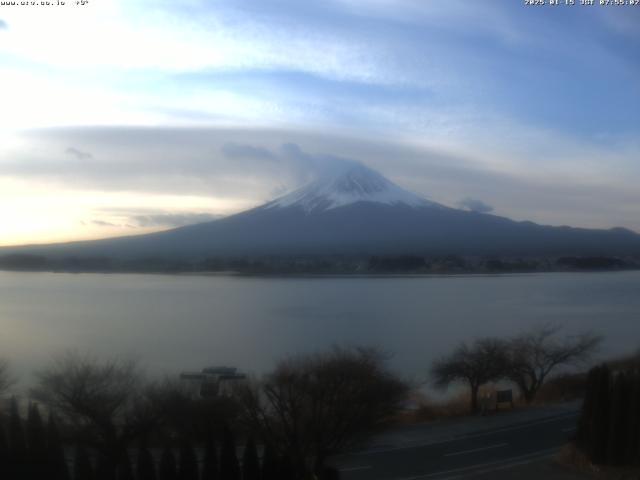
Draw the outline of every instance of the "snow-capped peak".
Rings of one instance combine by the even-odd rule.
[[[336,173],[324,176],[297,190],[267,204],[266,208],[288,207],[297,206],[308,212],[328,210],[359,202],[370,202],[391,205],[403,205],[412,207],[433,206],[439,206],[399,187],[377,172],[361,164],[353,162],[346,165]]]

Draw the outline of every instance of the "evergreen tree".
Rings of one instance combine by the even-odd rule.
[[[630,378],[631,385],[630,387],[631,393],[628,408],[629,409],[628,438],[627,443],[626,464],[636,466],[640,464],[640,372],[635,372]]]
[[[601,372],[600,367],[594,367],[588,372],[585,395],[582,406],[575,439],[577,444],[583,451],[587,452],[594,439],[593,431],[594,427],[594,411],[596,394],[599,377]]]
[[[230,429],[225,426],[223,433],[223,437],[220,460],[220,476],[221,480],[240,480],[240,470],[237,457],[235,439]]]
[[[63,447],[55,418],[52,413],[50,413],[47,425],[47,453],[49,469],[50,474],[47,480],[69,480],[69,473]]]
[[[188,441],[184,440],[181,446],[179,456],[179,480],[199,480],[198,471],[198,461],[192,444]]]
[[[27,458],[27,449],[23,427],[21,418],[19,414],[19,406],[15,396],[11,399],[9,427],[10,455],[14,463],[24,463]]]
[[[75,480],[94,480],[94,473],[92,464],[88,452],[83,446],[79,445],[76,448],[75,453],[74,464],[73,468]]]
[[[4,426],[0,422],[0,479],[9,478],[9,461],[10,457],[9,452],[9,445],[5,433]]]
[[[261,473],[262,480],[278,480],[278,464],[277,455],[273,447],[270,443],[266,443],[263,455]]]
[[[145,444],[142,444],[138,450],[137,463],[137,474],[138,480],[155,480],[157,479],[154,459]]]
[[[163,450],[160,461],[159,474],[159,480],[178,480],[178,474],[176,464],[175,457],[171,448],[167,447]]]
[[[133,470],[132,469],[130,459],[126,450],[121,456],[119,460],[118,465],[116,469],[116,480],[134,480]]]
[[[211,436],[209,436],[205,445],[204,460],[202,472],[201,480],[216,480],[220,479],[218,458],[216,445]]]
[[[249,438],[246,443],[243,455],[242,469],[243,473],[243,480],[260,480],[260,468],[256,445],[253,438]]]
[[[624,462],[624,456],[626,452],[626,444],[628,437],[627,433],[628,411],[628,403],[627,378],[624,373],[619,373],[615,379],[611,397],[611,408],[608,437],[607,452],[607,463],[611,465],[622,465]]]
[[[107,456],[102,453],[100,453],[98,457],[96,469],[96,476],[97,480],[116,480],[116,466],[113,462],[111,458]]]
[[[19,413],[19,405],[15,397],[13,397],[10,404],[9,427],[9,437],[8,435],[9,448],[8,477],[17,479],[24,478],[28,478],[31,476],[30,467],[28,460],[28,454],[22,419]]]
[[[600,370],[595,388],[593,424],[593,433],[590,451],[588,453],[592,461],[596,464],[603,464],[606,462],[609,431],[610,405],[611,403],[611,376],[609,368],[604,364]]]
[[[25,466],[25,472],[28,478],[45,478],[48,474],[48,462],[46,444],[46,432],[38,408],[35,404],[30,403],[28,409],[28,414],[26,424],[26,440],[28,465]]]
[[[587,388],[576,439],[578,445],[595,464],[628,465],[640,465],[640,371],[630,371],[619,373],[614,379],[606,364],[591,370],[588,375]]]
[[[278,480],[294,480],[294,469],[291,460],[290,455],[285,454],[278,459],[278,477],[277,475]]]
[[[29,453],[29,457],[34,461],[38,462],[42,462],[46,460],[47,453],[46,442],[46,431],[38,407],[34,404],[30,404],[28,413],[27,424],[27,441]]]

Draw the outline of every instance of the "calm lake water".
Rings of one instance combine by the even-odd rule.
[[[592,328],[606,336],[601,356],[633,351],[640,347],[640,272],[482,276],[417,277],[349,277],[291,278],[220,276],[185,276],[121,274],[65,274],[0,272],[0,356],[10,359],[15,373],[26,379],[31,371],[47,363],[53,354],[71,348],[103,355],[126,355],[138,358],[149,373],[178,371],[225,363],[256,374],[266,371],[285,354],[318,350],[337,343],[377,345],[393,353],[392,367],[416,379],[424,378],[431,361],[463,340],[484,335],[511,335],[547,320],[565,325],[568,334]]]

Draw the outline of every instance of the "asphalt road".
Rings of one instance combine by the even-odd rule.
[[[503,469],[553,455],[562,445],[566,444],[575,429],[578,416],[578,412],[570,412],[552,417],[467,435],[445,441],[433,442],[427,444],[370,450],[343,456],[335,460],[341,472],[341,478],[345,480],[440,480],[458,478],[472,478],[477,474]]]

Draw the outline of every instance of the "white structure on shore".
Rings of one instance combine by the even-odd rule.
[[[237,368],[226,366],[215,366],[204,368],[199,372],[183,372],[180,376],[181,380],[189,382],[198,388],[199,395],[202,397],[213,397],[228,394],[228,388],[232,382],[242,380],[246,378],[246,374],[239,373]]]

